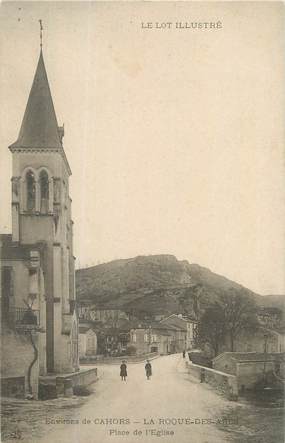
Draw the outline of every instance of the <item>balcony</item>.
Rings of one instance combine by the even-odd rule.
[[[8,313],[8,323],[11,328],[20,329],[30,330],[39,329],[40,323],[40,311],[27,308],[10,307]]]

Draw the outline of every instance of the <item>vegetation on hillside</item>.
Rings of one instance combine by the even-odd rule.
[[[152,314],[162,314],[181,313],[196,316],[222,295],[232,290],[251,298],[259,305],[268,303],[268,297],[262,297],[246,288],[197,264],[190,264],[186,261],[180,261],[171,255],[154,255],[152,256],[139,256],[135,258],[118,260],[88,268],[77,270],[76,277],[77,296],[79,300],[88,300],[109,309],[120,309],[142,315]]]

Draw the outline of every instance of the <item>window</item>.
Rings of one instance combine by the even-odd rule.
[[[35,177],[33,172],[32,171],[28,171],[26,175],[27,196],[27,209],[28,211],[32,211],[35,209],[36,193]]]
[[[2,289],[1,304],[1,308],[2,320],[7,320],[8,312],[9,314],[10,302],[10,297],[14,296],[13,285],[13,272],[11,267],[8,267],[4,266],[1,270],[2,275],[1,282]]]
[[[40,182],[40,209],[41,213],[46,213],[48,212],[49,194],[49,180],[47,172],[43,169],[40,174],[39,180]]]
[[[148,340],[148,334],[144,334],[144,342],[146,342],[147,344]]]
[[[157,335],[155,334],[153,335],[151,335],[151,341],[152,343],[157,341]]]
[[[95,344],[94,337],[88,337],[87,342],[87,349],[89,350],[93,350],[95,346]]]
[[[132,336],[132,341],[135,342],[136,342],[136,338],[137,338],[135,333],[133,333]]]

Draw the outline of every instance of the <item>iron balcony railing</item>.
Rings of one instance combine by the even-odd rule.
[[[9,321],[10,325],[18,326],[23,325],[23,326],[27,325],[32,326],[32,325],[39,326],[40,324],[40,311],[29,308],[23,308],[13,307],[15,308],[10,307],[9,310]]]

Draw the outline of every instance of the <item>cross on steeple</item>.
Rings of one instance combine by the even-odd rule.
[[[40,27],[40,46],[42,50],[42,42],[43,34],[42,30],[43,31],[42,21],[43,20],[39,19]]]

